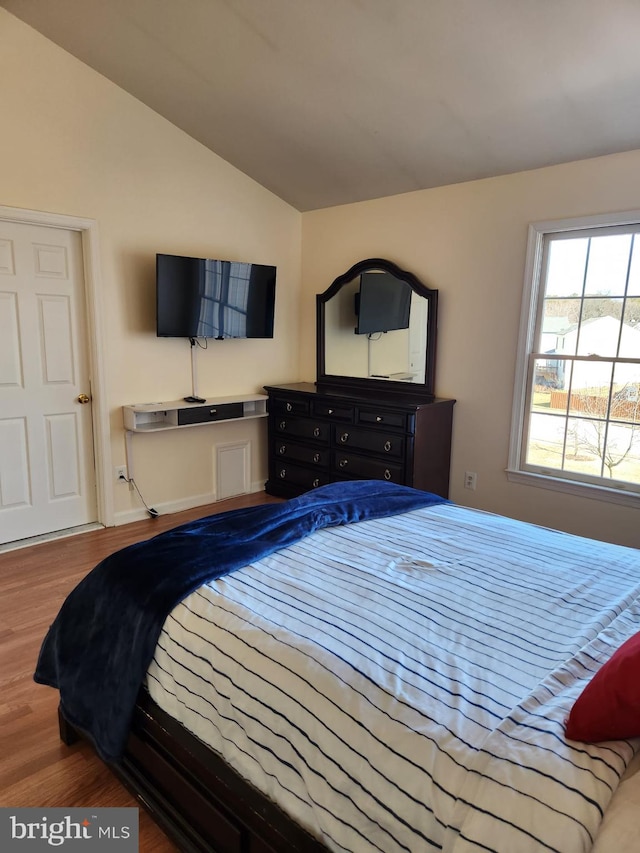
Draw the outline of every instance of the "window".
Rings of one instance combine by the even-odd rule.
[[[247,337],[247,309],[251,270],[251,264],[206,259],[204,262],[205,266],[200,315],[198,319],[201,328],[205,329],[208,336]]]
[[[531,225],[514,400],[514,413],[508,474],[509,479],[640,505],[640,212],[632,214]]]

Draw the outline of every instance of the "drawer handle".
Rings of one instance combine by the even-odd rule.
[[[338,462],[340,468],[344,468],[346,467],[348,463],[348,459],[347,459],[344,458],[339,460],[339,464]]]
[[[321,431],[320,427],[315,427],[313,431],[313,434],[315,438],[320,437],[321,433]]]
[[[378,423],[382,423],[384,419],[383,418],[382,416],[376,416],[376,422]]]
[[[291,412],[293,407],[291,403],[287,402],[285,407],[287,412]]]
[[[315,489],[316,488],[320,485],[320,481],[319,478],[315,478],[312,483],[312,485]]]
[[[213,415],[217,413],[217,409],[213,408],[214,409],[210,409],[209,412],[210,415]]]
[[[387,467],[384,472],[384,479],[387,480],[391,480],[392,475],[389,469]]]
[[[278,451],[278,452],[280,455],[284,455],[286,452],[286,445],[283,444],[279,446]]]
[[[286,422],[285,420],[281,420],[279,424],[279,429],[281,430],[285,430],[286,428]]]
[[[392,444],[390,440],[387,440],[384,445],[384,450],[387,452],[391,451],[392,447]]]
[[[320,455],[317,451],[313,456],[313,462],[317,464],[318,463],[320,462]]]
[[[343,432],[340,437],[340,441],[343,443],[347,443],[349,439],[349,433],[347,432]]]
[[[279,473],[279,477],[282,479],[286,478],[286,469],[282,468],[284,469],[280,469]]]

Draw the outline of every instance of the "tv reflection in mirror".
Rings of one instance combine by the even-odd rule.
[[[412,289],[407,283],[399,281],[392,273],[382,271],[370,271],[361,273],[359,291],[355,296],[355,304],[356,322],[355,333],[360,335],[380,333],[409,328]]]

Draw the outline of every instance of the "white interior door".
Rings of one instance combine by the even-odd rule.
[[[0,544],[96,521],[97,513],[87,341],[82,244],[79,232],[60,228],[0,221]],[[85,394],[88,402],[79,402]]]

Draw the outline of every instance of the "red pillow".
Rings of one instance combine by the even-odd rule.
[[[632,738],[640,735],[640,631],[624,643],[592,678],[573,706],[566,724],[565,733],[568,739],[589,742]]]

